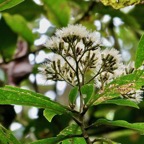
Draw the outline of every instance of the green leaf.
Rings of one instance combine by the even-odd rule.
[[[94,85],[92,84],[88,84],[83,86],[82,85],[81,92],[82,92],[85,104],[87,105],[88,102],[93,95],[94,91]]]
[[[72,144],[70,143],[79,144],[81,141],[82,144],[86,144],[85,140],[83,140],[85,139],[81,137],[82,132],[81,131],[80,127],[77,125],[73,124],[69,126],[62,130],[58,136],[61,135],[68,136],[70,137],[62,141],[62,144]],[[79,137],[74,137],[74,135],[79,135]]]
[[[40,140],[38,140],[34,142],[30,143],[31,144],[57,144],[63,140],[64,138],[65,140],[65,136],[56,136],[58,137],[53,137]]]
[[[133,107],[139,109],[138,105],[134,102],[126,99],[111,99],[113,100],[108,100],[103,102],[102,104],[115,104],[121,106],[126,106]]]
[[[69,134],[78,134],[76,135],[80,134],[78,135],[82,134],[80,127],[77,125],[73,124],[69,126],[62,130],[58,136],[60,135],[64,135],[65,136]]]
[[[2,11],[6,9],[8,9],[15,6],[16,5],[24,1],[25,0],[1,0],[0,3],[0,11]]]
[[[48,11],[48,17],[51,22],[56,25],[61,27],[63,26],[67,26],[68,23],[70,18],[70,8],[68,4],[68,1],[66,0],[56,0],[55,2],[52,0],[42,0],[44,3]]]
[[[11,15],[7,13],[4,13],[3,15],[6,22],[12,30],[20,35],[26,40],[30,43],[33,44],[34,38],[34,34],[33,34],[31,29],[29,28],[26,20],[21,16],[17,14],[15,15]]]
[[[20,144],[20,143],[13,135],[10,131],[6,129],[1,125],[0,126],[0,144]]]
[[[11,86],[4,86],[6,87],[1,87],[0,90],[0,104],[13,104],[22,105],[33,106],[41,108],[46,108],[50,110],[55,111],[57,113],[61,113],[61,114],[65,113],[69,113],[69,112],[66,107],[63,106],[58,103],[55,102],[50,100],[50,99],[46,97],[41,94],[33,92],[29,90],[26,90]]]
[[[136,70],[134,73],[126,75],[120,76],[122,77],[117,78],[111,82],[111,83],[107,85],[107,89],[110,85],[116,84],[116,86],[119,86],[127,84],[133,83],[136,85],[134,87],[138,89],[141,88],[141,87],[144,83],[144,71],[142,70]]]
[[[120,96],[120,94],[114,86],[114,88],[110,88],[109,86],[110,85],[106,86],[104,92],[99,92],[98,90],[97,94],[92,97],[91,102],[93,105],[97,105],[102,103],[108,100],[116,98]]]
[[[80,141],[85,142],[85,141],[81,136],[82,133],[79,127],[80,126],[78,126],[74,124],[71,125],[62,130],[58,136],[56,137],[48,138],[41,140],[39,140],[35,142],[29,143],[32,144],[56,144],[60,142],[67,142],[67,140],[71,139],[69,140],[73,139],[77,141],[79,142]],[[77,139],[81,138],[80,139],[82,140],[76,140]],[[80,144],[78,143],[77,143],[75,144]],[[84,143],[82,144],[87,144],[85,143]]]
[[[72,139],[68,139],[63,141],[62,144],[86,144],[86,142],[84,138],[74,138]]]
[[[46,119],[50,122],[51,122],[54,116],[57,115],[61,115],[62,113],[58,111],[47,109],[44,110],[44,115]]]
[[[108,90],[110,91],[106,90],[104,93],[95,95],[96,97],[91,99],[94,101],[92,101],[93,105],[97,105],[101,104],[101,103],[106,101],[112,99],[119,97],[121,95],[115,90]]]
[[[128,6],[132,5],[136,4],[135,5],[141,2],[141,0],[101,0],[101,2],[105,5],[111,5],[113,8],[118,9]]]
[[[138,68],[143,64],[144,60],[144,36],[143,34],[139,42],[136,54],[135,67]]]
[[[90,105],[95,103],[94,102],[96,102],[97,100],[99,100],[100,97],[102,96],[101,94],[95,94],[91,99],[89,103],[90,103]],[[95,104],[96,104],[96,103]]]
[[[69,96],[69,101],[70,105],[75,105],[76,99],[78,95],[78,87],[75,87],[70,91]]]
[[[10,28],[6,23],[4,19],[2,18],[0,21],[0,36],[1,34],[0,41],[0,52],[4,60],[6,61],[11,59],[13,55],[16,48],[17,36],[17,34],[13,32]]]
[[[107,85],[106,84],[105,90],[104,92],[100,94],[96,94],[95,97],[93,96],[91,101],[93,102],[93,105],[97,105],[108,100],[116,98],[121,96],[120,92],[118,91],[118,87],[122,86],[123,87],[124,87],[129,84],[130,84],[129,87],[130,88],[140,89],[144,84],[144,71],[142,70],[139,70],[135,71],[135,72],[131,74],[125,75],[122,76],[117,78]],[[136,107],[136,105],[133,105],[131,101],[132,106],[131,104],[131,106]]]
[[[96,124],[105,125],[115,126],[122,127],[130,129],[137,131],[143,135],[144,135],[144,123],[128,123],[127,121],[121,120],[112,121],[104,119],[99,119],[96,123]]]
[[[22,16],[27,20],[29,21],[33,21],[37,18],[41,17],[41,15],[45,13],[44,8],[42,5],[38,5],[32,0],[23,0],[25,1],[16,6],[11,9],[6,10],[6,12],[12,15],[18,14]]]

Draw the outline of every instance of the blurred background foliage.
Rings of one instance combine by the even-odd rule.
[[[43,47],[43,44],[48,37],[52,36],[57,28],[65,27],[69,24],[81,24],[92,30],[96,30],[100,32],[104,42],[107,44],[107,47],[114,47],[119,50],[122,54],[124,62],[127,63],[131,60],[135,60],[135,54],[139,40],[144,31],[144,6],[141,1],[134,1],[134,3],[140,3],[136,5],[124,7],[132,3],[118,3],[121,1],[109,1],[108,4],[113,6],[105,6],[105,0],[101,2],[97,0],[21,0],[14,0],[10,1],[2,0],[0,2],[0,77],[0,85],[2,86],[6,84],[28,89],[41,93],[67,106],[68,100],[67,96],[71,88],[64,82],[44,81],[39,73],[38,75],[38,67],[50,54],[49,50]],[[0,108],[0,123],[6,127],[13,131],[14,135],[23,143],[28,143],[35,140],[53,136],[55,136],[72,121],[66,115],[60,116],[55,116],[52,122],[50,124],[42,115],[43,110],[37,108],[17,106],[1,105]],[[101,105],[96,107],[92,107],[90,111],[87,114],[87,122],[90,123],[99,118],[106,118],[112,120],[123,119],[129,122],[144,122],[144,102],[141,102],[139,110],[134,108],[115,106],[117,105]],[[99,129],[95,128],[90,130],[91,136],[105,136],[119,142],[126,144],[144,144],[144,136],[139,135],[133,131],[115,127],[102,127]],[[125,8],[117,9],[121,7]]]

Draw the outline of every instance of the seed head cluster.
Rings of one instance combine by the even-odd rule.
[[[46,41],[45,46],[53,52],[53,56],[49,58],[43,63],[39,69],[42,74],[45,78],[47,80],[61,81],[65,81],[69,84],[73,86],[86,84],[92,81],[95,83],[95,87],[99,89],[103,89],[105,85],[109,83],[119,76],[129,74],[134,71],[134,63],[129,63],[128,65],[124,65],[122,60],[122,56],[120,54],[116,49],[112,48],[107,48],[103,43],[99,33],[95,31],[94,32],[88,31],[85,26],[79,25],[68,25],[68,27],[57,30],[54,36],[53,36]],[[134,101],[139,102],[142,100],[142,91],[138,91],[133,89],[124,94],[122,90],[119,90],[122,96]]]

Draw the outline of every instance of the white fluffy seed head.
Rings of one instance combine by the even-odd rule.
[[[60,38],[65,37],[72,35],[75,35],[81,37],[79,38],[87,37],[88,33],[89,33],[87,29],[85,29],[87,28],[79,24],[76,25],[68,25],[68,27],[64,28],[61,29],[56,31],[56,36]]]
[[[99,33],[95,31],[93,32],[89,31],[83,25],[78,24],[76,25],[68,25],[68,27],[60,29],[56,31],[55,36],[53,36],[46,41],[45,46],[49,49],[54,53],[45,63],[40,66],[39,70],[46,80],[50,79],[53,80],[62,80],[67,82],[73,86],[80,84],[85,84],[87,81],[85,77],[90,74],[89,78],[95,81],[95,85],[98,89],[103,90],[102,87],[103,87],[112,81],[116,78],[122,75],[125,75],[130,73],[134,67],[134,63],[129,63],[126,67],[123,63],[121,54],[116,49],[112,48],[106,48]],[[130,89],[130,92],[128,88],[128,95],[126,92],[126,98],[127,98],[138,103],[142,101],[143,96],[143,91],[140,90]],[[103,45],[106,49],[101,49]],[[123,92],[123,88],[121,88],[121,92]]]

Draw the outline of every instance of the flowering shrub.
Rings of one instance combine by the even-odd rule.
[[[131,62],[125,66],[120,53],[115,49],[106,47],[101,38],[99,32],[92,32],[87,30],[84,26],[80,25],[69,25],[68,27],[57,30],[54,36],[48,39],[45,45],[48,49],[52,51],[52,55],[38,68],[40,72],[46,80],[61,81],[66,81],[71,87],[71,91],[69,95],[69,106],[64,106],[47,98],[40,94],[25,90],[9,86],[7,86],[0,88],[0,104],[15,104],[35,106],[37,107],[44,108],[44,115],[49,122],[56,115],[66,114],[70,116],[73,122],[58,135],[55,137],[39,140],[30,144],[54,144],[59,143],[66,144],[64,143],[83,144],[92,144],[96,142],[105,142],[110,144],[114,144],[115,142],[105,137],[99,137],[96,135],[91,137],[89,130],[94,127],[101,128],[98,126],[104,125],[117,126],[126,128],[134,130],[144,134],[144,123],[129,123],[123,120],[112,121],[105,119],[98,119],[97,121],[90,124],[87,124],[85,120],[86,118],[86,114],[92,106],[96,106],[102,104],[107,104],[107,103],[138,108],[137,104],[141,102],[143,98],[143,92],[144,76],[143,67],[141,67],[143,60],[141,57],[137,57],[142,50],[141,43],[143,43],[143,36],[140,42],[137,52],[136,58],[136,62]],[[0,136],[4,136],[8,133],[2,126]],[[16,144],[19,143],[13,136],[10,132],[9,135],[11,136],[10,140]],[[80,100],[80,104],[76,104],[76,100],[79,96]]]
[[[73,87],[78,86],[80,91],[81,87],[84,85],[94,81],[95,87],[98,88],[99,92],[104,92],[104,87],[118,77],[130,74],[135,72],[134,62],[130,62],[127,66],[123,63],[121,54],[117,50],[113,48],[108,48],[103,44],[98,32],[91,32],[87,30],[84,26],[80,25],[70,25],[67,27],[56,31],[56,35],[48,39],[45,46],[53,52],[53,56],[46,60],[46,62],[40,67],[40,71],[46,80],[56,80],[65,81]],[[116,89],[119,91],[121,97],[124,98],[129,99],[138,103],[142,100],[143,91],[135,89],[132,84],[123,86]],[[86,77],[89,73],[89,79]],[[82,101],[83,104],[83,100]]]

